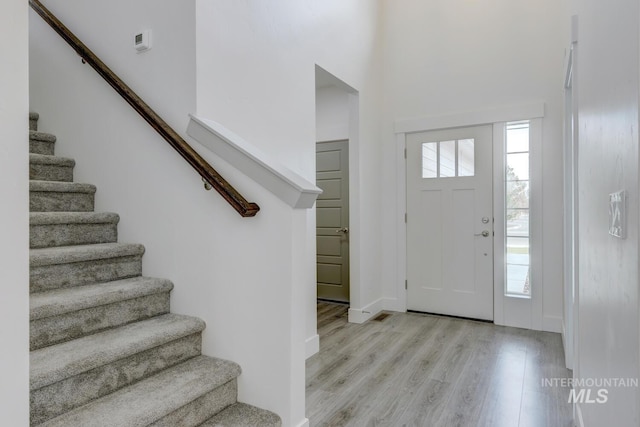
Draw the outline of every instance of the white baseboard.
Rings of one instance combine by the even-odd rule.
[[[298,424],[297,425],[296,427],[309,427],[310,423],[308,418],[306,418]]]
[[[543,315],[542,330],[548,332],[562,333],[563,325],[563,320],[561,316],[557,316]]]
[[[576,419],[574,421],[576,427],[584,427],[584,422],[580,405],[576,403],[575,410],[575,415]]]
[[[310,337],[306,339],[305,344],[306,357],[307,359],[319,352],[319,336],[320,335],[316,334],[315,335]]]
[[[406,305],[405,303],[400,301],[400,299],[396,298],[382,298],[382,308],[383,310],[399,312],[406,312]]]
[[[348,321],[351,323],[363,323],[376,315],[383,310],[383,298],[380,298],[372,303],[360,309],[350,308],[348,312]]]
[[[563,347],[565,355],[565,364],[567,369],[569,369],[573,370],[573,355],[568,353],[567,348],[567,342],[566,331],[564,321],[562,324],[562,332],[561,334]]]

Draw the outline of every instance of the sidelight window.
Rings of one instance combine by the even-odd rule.
[[[531,293],[530,268],[530,177],[529,173],[530,163],[529,141],[530,137],[530,121],[507,122],[505,140],[505,168],[504,172],[505,194],[505,224],[506,294],[511,296],[530,297]]]

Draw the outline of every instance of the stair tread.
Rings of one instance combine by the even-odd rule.
[[[32,351],[30,355],[30,389],[34,390],[140,352],[204,330],[205,322],[198,318],[174,314],[165,314],[154,318],[137,322],[59,344]]]
[[[199,426],[200,427],[277,427],[281,425],[281,420],[279,416],[272,412],[250,405],[243,403],[237,403],[228,407]]]
[[[30,191],[51,192],[61,192],[92,193],[96,193],[96,186],[91,184],[78,183],[74,182],[61,182],[53,181],[31,180],[30,179],[29,186]]]
[[[94,244],[30,249],[30,267],[80,262],[128,256],[141,256],[145,250],[143,245],[139,244],[115,243],[101,243]]]
[[[52,134],[44,132],[30,130],[29,132],[29,136],[31,140],[35,140],[47,142],[56,142],[56,136]]]
[[[40,427],[69,427],[73,426],[92,427],[102,427],[147,426],[203,395],[236,378],[241,372],[240,367],[234,362],[203,356],[198,356],[146,379],[89,403],[41,424]]]
[[[74,159],[52,155],[39,154],[33,153],[29,153],[29,160],[30,164],[34,164],[53,165],[65,167],[73,167],[76,163]]]
[[[107,212],[30,212],[30,225],[70,224],[80,224],[119,223],[119,214]]]
[[[158,293],[171,291],[173,287],[172,282],[166,279],[147,277],[137,277],[126,279],[77,287],[56,289],[32,294],[30,300],[30,321],[64,314],[80,310],[104,305]]]

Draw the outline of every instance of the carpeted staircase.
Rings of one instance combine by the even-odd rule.
[[[273,413],[237,402],[237,378],[241,371],[236,363],[201,355],[201,333],[206,324],[200,319],[170,313],[170,292],[174,285],[168,280],[141,276],[141,265],[144,249],[143,245],[117,243],[118,214],[94,212],[95,185],[73,183],[74,160],[54,156],[55,136],[37,131],[38,114],[30,114],[30,357],[31,425],[68,427],[112,426],[116,427],[139,426],[253,426],[268,427],[281,425],[280,418]]]

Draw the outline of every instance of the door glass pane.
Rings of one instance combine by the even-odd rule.
[[[529,180],[529,153],[518,153],[516,154],[507,154],[507,180]]]
[[[441,141],[440,144],[439,161],[440,159],[440,172],[439,177],[456,177],[456,151],[455,149],[456,145],[456,141]]]
[[[513,295],[519,295],[526,296],[530,295],[530,284],[529,279],[530,273],[529,238],[525,237],[507,237],[506,263],[507,277],[507,293]]]
[[[458,140],[458,176],[474,176],[474,139],[467,139],[463,140]]]
[[[506,208],[509,209],[519,208],[520,209],[525,209],[529,208],[529,181],[506,181]]]
[[[507,209],[507,224],[506,235],[508,236],[529,237],[529,209]]]
[[[524,122],[509,123],[507,130],[507,140],[506,149],[507,153],[524,152],[529,152],[529,121]]]
[[[526,237],[507,237],[507,263],[510,264],[525,265],[529,265],[529,239]]]
[[[523,265],[507,264],[507,294],[509,295],[530,296],[530,269],[528,265]]]
[[[431,142],[427,143],[422,143],[422,178],[437,178],[437,142]]]

